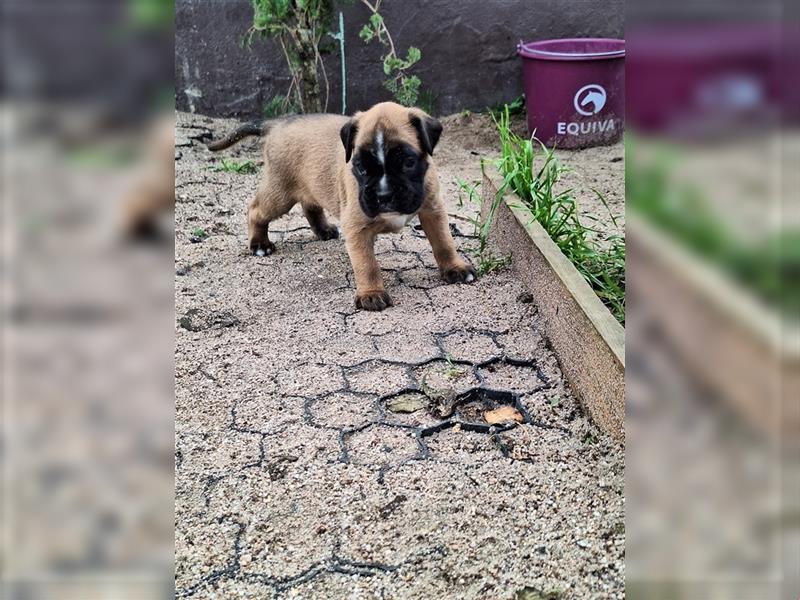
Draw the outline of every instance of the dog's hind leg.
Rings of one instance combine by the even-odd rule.
[[[252,253],[257,256],[264,256],[274,253],[275,245],[269,240],[268,230],[270,222],[288,213],[295,204],[294,199],[283,190],[263,183],[259,188],[254,199],[250,203],[248,210],[249,247]]]
[[[303,211],[316,237],[321,240],[328,240],[338,238],[339,234],[337,227],[329,222],[326,217],[323,208],[315,204],[303,203]]]

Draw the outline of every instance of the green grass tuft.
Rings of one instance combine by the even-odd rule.
[[[714,210],[699,188],[679,180],[676,176],[680,171],[679,152],[663,145],[651,159],[642,159],[636,149],[637,140],[629,135],[626,141],[626,153],[630,158],[626,170],[626,201],[629,208],[647,220],[695,255],[717,268],[788,318],[798,318],[800,310],[800,228],[793,224],[784,225],[777,230],[753,240],[742,239]]]
[[[519,206],[531,214],[531,220],[537,221],[590,285],[601,300],[622,324],[625,320],[625,243],[621,236],[608,237],[608,246],[603,246],[596,238],[596,231],[580,221],[577,200],[573,189],[560,189],[559,182],[568,169],[562,165],[552,149],[547,148],[537,140],[520,138],[510,130],[510,110],[507,105],[499,115],[492,115],[500,136],[502,150],[498,165],[503,181],[498,192],[498,200],[509,189],[517,194],[523,202]],[[604,198],[595,191],[601,201],[608,208]],[[488,231],[489,222],[484,227]]]
[[[421,109],[430,115],[434,115],[436,111],[435,109],[439,96],[435,94],[430,90],[425,90],[420,93],[416,103],[417,107]]]
[[[299,113],[300,110],[293,98],[284,96],[276,95],[268,102],[264,106],[262,111],[264,116],[268,118],[277,118],[283,116],[291,115]]]
[[[218,172],[224,171],[225,172],[241,174],[251,174],[257,172],[258,167],[252,160],[238,161],[226,159],[223,158],[218,165],[214,165],[212,168],[213,171]]]
[[[470,219],[474,229],[474,234],[479,242],[477,248],[466,251],[475,258],[477,264],[475,265],[479,276],[504,268],[511,263],[511,256],[496,256],[488,247],[488,233],[496,205],[492,207],[489,217],[485,222],[481,220],[480,212],[481,198],[478,188],[479,182],[471,184],[457,177],[455,182],[469,201],[478,207],[478,215]],[[464,197],[459,192],[459,205],[463,207]]]
[[[491,116],[496,119],[500,117],[507,108],[509,116],[513,116],[524,115],[526,111],[525,100],[524,95],[520,95],[509,103],[501,103],[488,107],[488,111]]]

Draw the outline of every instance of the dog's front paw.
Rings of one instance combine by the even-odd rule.
[[[477,279],[477,274],[474,268],[470,265],[466,263],[459,264],[441,268],[441,274],[443,279],[448,283],[471,283]]]
[[[391,298],[385,290],[379,290],[356,294],[355,303],[357,308],[369,311],[381,311],[393,305]]]
[[[250,249],[253,255],[260,257],[270,255],[276,250],[275,245],[271,242],[267,240],[252,240],[250,243]]]

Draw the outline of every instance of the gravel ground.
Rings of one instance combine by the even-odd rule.
[[[402,233],[382,236],[378,244],[379,259],[396,306],[382,313],[356,312],[348,259],[342,241],[317,242],[298,210],[273,224],[278,252],[262,259],[247,255],[244,212],[259,176],[212,171],[214,157],[195,140],[211,129],[217,136],[233,123],[179,113],[176,137],[176,586],[180,598],[531,598],[624,598],[624,448],[597,430],[581,412],[540,329],[536,308],[509,271],[493,272],[472,285],[445,286],[439,279],[428,243],[412,222]],[[466,133],[450,118],[436,156],[444,193],[451,205],[458,246],[472,248],[469,206],[458,207],[453,178],[474,179],[479,175],[478,157],[491,154],[491,141]],[[510,405],[525,422],[515,427],[485,425],[485,412]],[[247,142],[225,154],[259,161],[257,144]],[[194,229],[202,228],[209,237],[191,241]]]

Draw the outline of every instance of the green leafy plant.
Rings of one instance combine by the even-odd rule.
[[[371,12],[368,22],[364,25],[359,34],[360,38],[367,43],[376,40],[383,45],[386,51],[382,58],[383,70],[385,77],[384,86],[391,92],[399,103],[408,106],[415,106],[419,100],[421,81],[417,75],[410,74],[410,70],[421,58],[421,51],[417,48],[412,46],[408,48],[404,59],[398,54],[391,35],[380,12],[381,0],[375,0],[373,4],[368,0],[360,0]]]
[[[320,52],[320,45],[323,38],[329,30],[333,19],[333,0],[251,0],[254,13],[252,25],[243,39],[243,46],[250,47],[255,36],[275,38],[279,42],[292,78],[283,108],[286,109],[290,98],[294,98],[296,104],[303,113],[327,111],[329,83]],[[321,97],[320,72],[325,86],[325,99],[323,104]]]
[[[212,170],[216,172],[226,172],[240,174],[251,174],[257,172],[258,167],[252,160],[238,161],[223,158],[219,164],[213,166]]]
[[[587,432],[584,436],[582,440],[583,444],[589,444],[594,445],[598,443],[599,441],[598,437],[592,432]]]
[[[201,227],[197,227],[192,231],[192,235],[199,239],[204,239],[208,237],[208,233],[202,228]]]
[[[274,96],[270,101],[265,104],[262,111],[264,116],[268,118],[274,118],[286,115],[295,114],[299,112],[299,108],[294,99],[288,96]]]
[[[517,194],[522,202],[519,206],[543,227],[562,252],[574,265],[604,303],[622,324],[625,319],[625,244],[622,236],[609,236],[604,245],[596,238],[599,232],[581,223],[574,189],[563,189],[559,184],[568,169],[562,165],[553,150],[547,148],[537,140],[520,138],[510,130],[510,107],[505,107],[499,116],[492,116],[500,136],[501,154],[498,165],[503,181],[498,192],[498,200],[509,189]],[[605,198],[595,191],[602,203],[608,208]],[[609,211],[612,221],[616,224],[615,216]]]
[[[415,105],[429,114],[435,114],[435,108],[438,96],[429,90],[422,90],[419,94]]]
[[[449,379],[454,379],[459,377],[465,373],[466,371],[465,367],[462,366],[455,363],[453,358],[451,354],[447,352],[445,359],[447,366],[443,372],[444,375]]]
[[[511,102],[507,104],[503,103],[500,103],[488,108],[489,114],[498,120],[507,106],[509,115],[510,116],[515,116],[524,115],[526,110],[525,103],[525,99],[524,95],[520,95]]]
[[[467,251],[477,260],[476,271],[481,276],[507,266],[511,261],[511,256],[497,256],[488,248],[488,234],[496,205],[490,208],[489,214],[486,220],[482,220],[480,214],[481,196],[478,190],[479,182],[471,184],[457,177],[455,181],[459,188],[459,204],[463,206],[462,192],[471,203],[478,207],[478,214],[470,219],[478,242],[477,247]]]
[[[282,99],[273,98],[264,108],[265,115],[269,117],[298,112],[327,112],[330,87],[321,52],[322,41],[326,34],[343,43],[343,32],[328,33],[333,20],[334,0],[251,0],[253,9],[253,22],[242,41],[243,47],[251,47],[255,37],[272,38],[277,40],[283,52],[291,77],[289,89]],[[360,0],[370,11],[370,18],[358,34],[365,42],[378,41],[386,48],[381,60],[385,78],[384,85],[399,103],[409,106],[418,105],[428,112],[432,112],[436,97],[430,92],[420,92],[421,79],[408,71],[421,59],[421,51],[413,46],[408,48],[403,58],[397,53],[393,40],[380,12],[381,0]],[[323,102],[321,88],[323,83],[325,92]],[[343,112],[346,99],[343,95]]]

